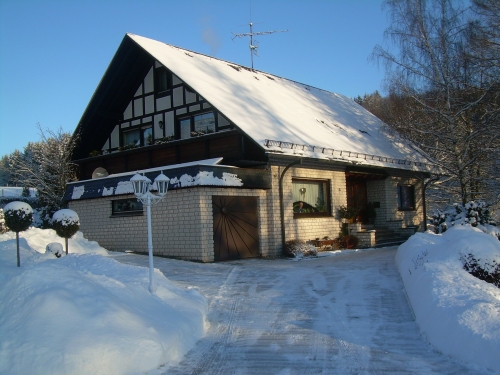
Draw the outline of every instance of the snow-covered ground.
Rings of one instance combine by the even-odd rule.
[[[495,236],[484,233],[479,229],[468,226],[457,225],[438,235],[428,232],[414,235],[398,249],[396,261],[418,324],[424,337],[441,352],[452,357],[468,363],[475,364],[500,372],[500,289],[473,276],[463,269],[463,262],[459,259],[470,254],[486,269],[493,270],[493,265],[500,264],[500,242]]]
[[[165,364],[170,365],[180,360],[183,356],[205,332],[206,300],[198,291],[174,285],[159,271],[155,271],[154,279],[157,289],[154,296],[148,290],[149,281],[147,268],[119,263],[95,242],[86,241],[80,232],[69,240],[69,255],[58,259],[50,253],[45,253],[45,246],[50,243],[63,243],[64,239],[57,237],[55,231],[32,228],[25,232],[20,232],[21,268],[16,267],[16,245],[15,234],[11,232],[0,236],[0,374],[86,374],[143,374]]]
[[[458,227],[439,235],[427,233],[414,236],[396,252],[395,248],[359,251],[320,253],[321,257],[299,261],[258,259],[210,264],[155,258],[156,297],[148,292],[147,256],[108,252],[96,243],[85,240],[80,233],[68,242],[70,255],[57,259],[51,254],[43,254],[49,242],[64,242],[50,230],[31,229],[21,233],[21,268],[16,267],[15,233],[0,235],[0,374],[184,374],[188,373],[211,374],[295,374],[324,373],[354,374],[365,373],[463,374],[500,373],[497,356],[500,351],[500,289],[475,278],[461,268],[460,255],[471,252],[478,257],[500,260],[500,241],[469,227]],[[413,319],[394,260],[395,255],[418,324]]]

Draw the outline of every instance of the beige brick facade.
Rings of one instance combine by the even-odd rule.
[[[258,198],[259,237],[261,256],[280,256],[282,250],[279,190],[279,178],[285,166],[272,166],[269,171],[271,175],[272,189],[253,189],[210,187],[196,187],[172,190],[168,192],[164,200],[152,206],[152,224],[154,253],[157,255],[204,262],[214,262],[212,195],[235,196],[253,196]],[[288,169],[283,180],[286,240],[296,239],[309,240],[326,236],[337,237],[340,231],[342,222],[337,213],[338,206],[346,204],[346,172],[297,167]],[[143,253],[147,253],[147,226],[145,210],[143,215],[135,216],[112,216],[111,201],[115,199],[134,198],[133,194],[111,197],[71,201],[68,205],[80,215],[81,229],[89,240],[94,240],[109,250],[120,251],[130,250]],[[409,226],[418,225],[422,228],[422,181],[402,175],[391,176],[384,180],[367,181],[367,194],[369,202],[379,202],[381,206],[377,210],[376,224],[400,231]],[[292,178],[302,178],[328,180],[330,189],[330,208],[331,216],[312,218],[293,218]],[[397,202],[397,184],[415,184],[416,211],[398,211]],[[361,238],[362,243],[369,244],[373,235],[369,234]]]

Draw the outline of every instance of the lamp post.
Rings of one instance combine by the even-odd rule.
[[[163,199],[167,192],[170,179],[161,172],[155,179],[158,195],[155,195],[150,192],[151,180],[145,176],[137,173],[130,179],[133,187],[134,193],[138,200],[145,204],[147,208],[148,247],[149,269],[149,291],[154,294],[153,279],[154,268],[153,265],[153,246],[152,241],[151,218],[151,203],[157,203]]]

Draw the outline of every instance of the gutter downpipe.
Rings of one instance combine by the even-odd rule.
[[[291,163],[287,165],[281,174],[279,180],[279,191],[280,207],[281,229],[282,251],[284,250],[285,246],[285,236],[284,215],[283,193],[283,178],[288,169],[294,165],[302,165],[302,159],[299,159],[299,160]]]

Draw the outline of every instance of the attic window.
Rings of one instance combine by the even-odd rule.
[[[171,85],[171,79],[169,73],[167,69],[163,67],[159,67],[161,68],[156,68],[154,73],[155,77],[155,90],[158,95],[165,94],[166,94],[169,89],[170,91]]]

